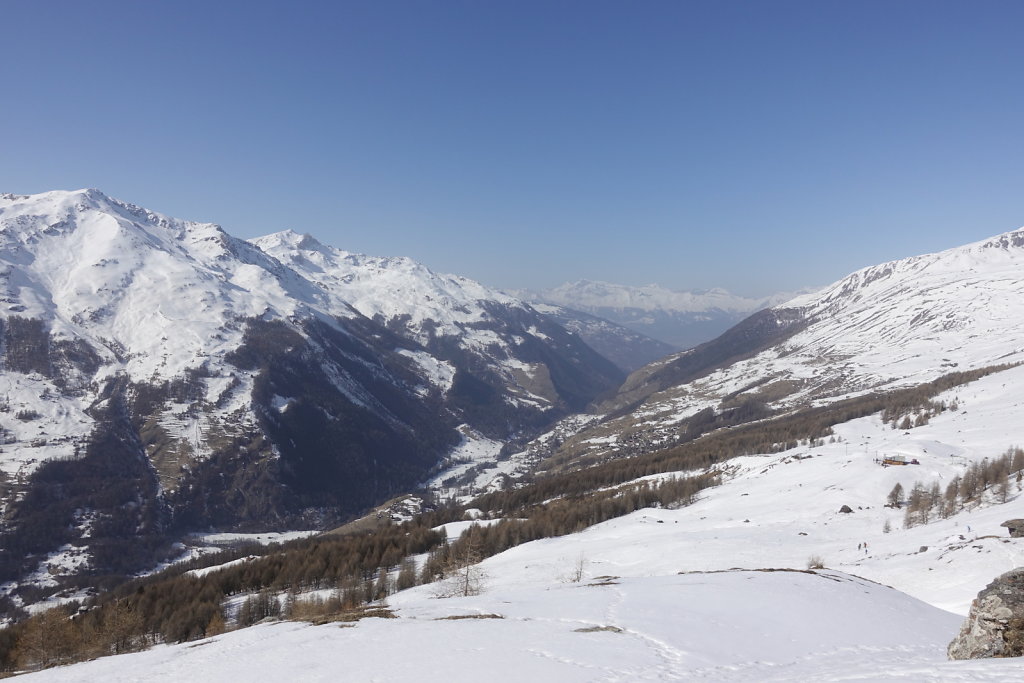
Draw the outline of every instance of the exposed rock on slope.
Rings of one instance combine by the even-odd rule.
[[[552,318],[562,326],[579,336],[592,348],[626,372],[632,372],[652,362],[672,354],[678,350],[677,348],[620,325],[599,317],[565,307],[541,303],[533,303],[534,308]]]
[[[1024,569],[1015,569],[1000,576],[979,593],[971,606],[970,612],[958,635],[949,645],[948,652],[950,659],[973,659],[993,657],[1016,657],[1024,655]]]

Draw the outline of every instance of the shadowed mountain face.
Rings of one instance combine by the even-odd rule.
[[[611,361],[619,368],[627,373],[632,372],[652,362],[676,352],[678,348],[602,318],[569,308],[541,303],[533,303],[533,307],[552,318],[562,326],[579,336],[592,348]]]
[[[55,574],[126,572],[148,565],[182,531],[209,527],[261,529],[316,525],[338,520],[422,482],[461,438],[456,428],[462,423],[491,438],[529,435],[559,417],[578,410],[622,382],[622,372],[568,331],[527,305],[464,278],[441,275],[406,259],[380,259],[341,252],[290,232],[249,243],[226,235],[218,226],[174,219],[89,191],[0,196],[0,306],[3,364],[0,374],[0,422],[5,443],[1,458],[3,514],[0,579],[16,578],[53,563]]]

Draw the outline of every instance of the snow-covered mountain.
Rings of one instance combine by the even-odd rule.
[[[762,298],[751,298],[735,295],[721,288],[690,291],[675,291],[653,284],[641,287],[635,287],[598,281],[580,280],[549,289],[536,291],[515,291],[516,295],[530,302],[552,304],[598,316],[680,349],[687,349],[715,337],[753,312],[778,304],[793,295],[780,294]]]
[[[353,512],[425,481],[469,432],[500,438],[525,435],[560,416],[580,409],[621,381],[620,371],[559,325],[519,301],[462,278],[438,275],[406,259],[378,259],[339,252],[289,232],[248,243],[230,236],[216,225],[178,220],[109,197],[95,190],[0,196],[0,299],[3,335],[0,410],[3,519],[0,578],[15,578],[56,552],[78,556],[75,565],[97,571],[133,571],[159,554],[178,531],[215,526],[311,526]]]
[[[582,411],[592,397],[615,382],[620,374],[610,363],[570,336],[551,319],[515,298],[460,276],[438,274],[421,264],[403,257],[375,257],[350,253],[321,244],[309,236],[287,231],[253,240],[253,244],[288,267],[366,317],[426,349],[429,356],[414,356],[431,375],[450,375],[435,359],[495,374],[495,380],[521,404],[547,408],[564,401],[571,410]],[[551,354],[555,348],[568,350],[557,357]]]
[[[923,383],[953,370],[1024,361],[1024,228],[961,247],[862,269],[815,293],[801,295],[777,307],[755,314],[713,341],[656,362],[630,375],[616,398],[602,404],[606,412],[640,405],[636,416],[664,413],[666,429],[704,408],[716,408],[726,397],[759,400],[779,408],[807,405],[881,389]]]

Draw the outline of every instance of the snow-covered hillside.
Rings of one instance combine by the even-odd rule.
[[[488,306],[497,304],[516,308],[526,314],[530,310],[520,301],[461,276],[436,274],[424,265],[404,257],[376,257],[348,252],[322,244],[312,237],[288,230],[252,240],[255,245],[369,318],[378,318],[387,323],[400,320],[420,343],[427,344],[435,336],[452,336],[465,346],[484,346],[494,340],[466,338],[466,332],[475,325],[489,322]]]
[[[860,270],[819,292],[788,301],[782,306],[801,310],[810,323],[807,329],[790,340],[783,351],[792,352],[794,364],[835,366],[833,373],[816,373],[825,380],[841,377],[848,382],[877,383],[899,378],[917,379],[935,376],[951,367],[976,367],[997,362],[1015,362],[1024,355],[1024,229],[944,252],[900,260]]]
[[[550,576],[546,586],[512,586],[497,588],[485,596],[438,601],[420,596],[402,596],[394,603],[399,619],[366,619],[349,628],[284,624],[259,626],[199,643],[168,647],[30,675],[31,681],[230,680],[253,676],[266,681],[307,680],[407,681],[562,681],[717,680],[721,681],[836,680],[826,674],[843,670],[879,673],[895,667],[903,671],[934,671],[942,649],[937,644],[960,620],[884,587],[841,574],[731,572],[616,579],[595,585],[562,583]]]
[[[100,352],[107,373],[121,371],[138,380],[173,377],[198,364],[206,356],[222,354],[240,345],[241,331],[228,325],[235,318],[267,315],[277,317],[309,315],[310,307],[326,304],[326,295],[242,240],[233,239],[216,225],[177,220],[108,197],[95,189],[75,192],[51,192],[30,196],[0,195],[0,258],[4,262],[2,300],[8,313],[48,321],[56,338],[85,338]],[[124,359],[115,365],[118,354]]]
[[[707,345],[660,360],[633,374],[622,387],[618,398],[608,402],[608,410],[635,405],[626,422],[641,423],[654,434],[674,430],[683,420],[706,408],[718,410],[723,399],[760,401],[781,409],[824,403],[872,391],[921,384],[950,372],[1024,361],[1024,229],[966,246],[863,269],[816,293],[799,296],[770,311],[751,318]],[[604,432],[616,432],[615,425],[605,425]]]

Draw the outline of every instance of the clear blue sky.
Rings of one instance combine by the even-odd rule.
[[[862,1],[655,2],[543,1],[296,2],[7,0],[1,4],[0,191],[24,193],[95,186],[116,197],[182,218],[218,222],[231,234],[248,238],[291,227],[346,250],[413,257],[440,271],[460,273],[499,287],[544,287],[583,277],[637,285],[654,282],[676,289],[722,286],[747,295],[830,282],[863,265],[963,244],[1024,225],[1024,2]]]

